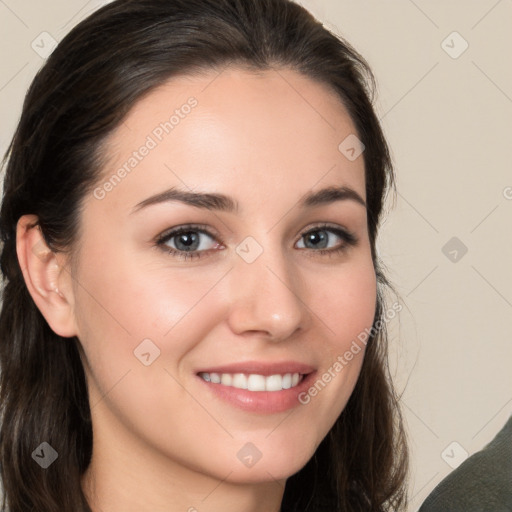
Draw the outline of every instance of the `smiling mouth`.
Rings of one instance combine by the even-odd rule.
[[[201,372],[198,374],[204,381],[223,386],[236,388],[251,391],[267,391],[274,392],[294,388],[305,378],[306,374],[297,373],[275,374],[266,376],[258,374]]]

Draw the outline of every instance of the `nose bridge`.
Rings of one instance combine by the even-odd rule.
[[[298,285],[300,281],[299,276],[294,275],[293,261],[284,254],[281,245],[275,242],[271,245],[271,237],[267,236],[264,244],[260,243],[253,237],[247,237],[237,247],[233,273],[231,271],[232,287],[229,323],[234,332],[240,334],[246,331],[256,331],[263,332],[276,341],[289,337],[299,328],[304,328],[308,317],[308,311]]]

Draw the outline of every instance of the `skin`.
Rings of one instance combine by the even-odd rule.
[[[128,175],[100,200],[90,194],[84,198],[75,265],[62,253],[46,252],[39,229],[29,229],[33,216],[23,216],[18,223],[18,255],[30,293],[55,333],[78,337],[83,348],[93,421],[94,442],[92,462],[82,481],[95,512],[279,511],[286,479],[306,464],[345,406],[357,381],[365,351],[361,350],[311,402],[283,412],[262,414],[239,409],[213,395],[194,373],[198,368],[242,361],[297,361],[312,365],[321,376],[361,332],[372,325],[376,299],[376,279],[370,251],[365,206],[349,199],[307,209],[296,205],[304,194],[332,185],[349,187],[366,199],[363,157],[350,161],[337,149],[341,141],[357,131],[338,97],[325,86],[287,69],[256,72],[234,67],[173,79],[138,102],[104,147],[108,162],[98,186],[102,186],[159,125],[192,96],[199,102]],[[131,214],[134,205],[171,187],[230,195],[240,203],[239,212],[208,211],[177,202],[158,203]],[[155,245],[155,237],[169,229],[191,223],[205,224],[215,238],[200,234],[205,251],[200,259],[180,260]],[[323,222],[347,229],[357,237],[357,244],[326,256],[305,244],[303,235]],[[133,354],[143,339],[150,339],[160,349],[160,357],[146,367]],[[249,264],[234,251],[247,236],[253,237],[264,252]],[[245,467],[236,454],[247,442],[253,443],[263,455],[253,467]],[[328,231],[330,249],[345,243]],[[166,244],[176,248],[176,238]]]

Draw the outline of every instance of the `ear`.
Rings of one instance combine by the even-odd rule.
[[[18,221],[17,225],[16,248],[18,258],[27,288],[35,303],[53,331],[57,334],[64,337],[70,337],[78,335],[74,314],[74,300],[71,274],[66,265],[65,259],[61,253],[53,253],[46,244],[40,228],[37,224],[38,218],[34,215],[23,215]]]

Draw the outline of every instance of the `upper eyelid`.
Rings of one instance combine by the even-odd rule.
[[[156,237],[156,242],[166,240],[172,238],[176,236],[182,232],[195,231],[203,233],[214,238],[220,236],[215,231],[208,227],[200,225],[190,225],[186,224],[170,228],[164,231]]]

